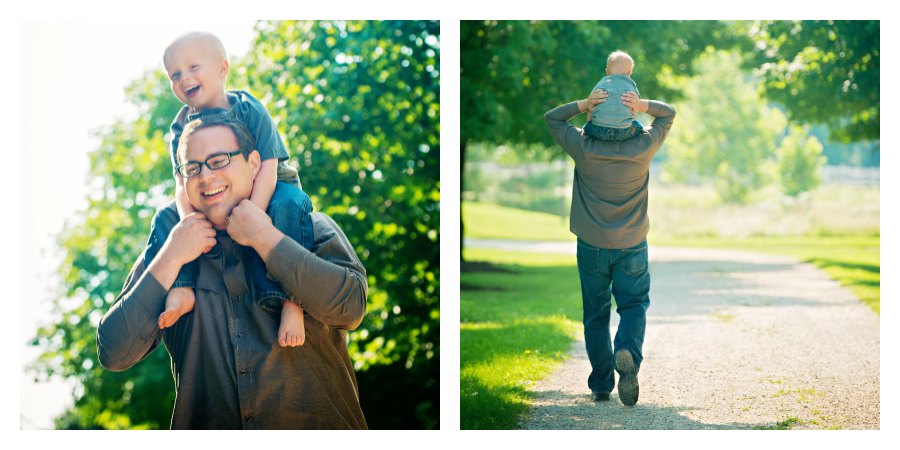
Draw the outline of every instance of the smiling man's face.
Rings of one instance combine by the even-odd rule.
[[[190,202],[194,208],[205,214],[217,229],[225,229],[227,225],[225,219],[236,205],[245,199],[249,199],[255,177],[260,167],[259,153],[253,150],[247,159],[241,154],[231,157],[230,164],[218,170],[212,170],[201,164],[200,173],[185,180],[185,191]],[[180,151],[182,163],[189,161],[202,162],[214,154],[230,153],[240,148],[232,130],[225,126],[213,126],[193,131],[186,142],[184,152]]]

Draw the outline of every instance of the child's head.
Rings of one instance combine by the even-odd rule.
[[[223,101],[228,102],[225,93],[225,83],[229,68],[227,57],[223,44],[215,35],[205,32],[192,32],[183,35],[174,40],[166,49],[163,56],[163,61],[173,92],[178,99],[195,110],[201,110],[216,106],[221,107]]]
[[[634,65],[633,59],[625,51],[617,50],[610,54],[607,60],[607,66],[606,71],[607,75],[615,75],[622,74],[631,76]]]

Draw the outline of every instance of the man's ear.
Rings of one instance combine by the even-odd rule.
[[[261,160],[258,151],[252,150],[249,155],[247,159],[248,163],[250,166],[252,176],[254,181],[261,167]]]

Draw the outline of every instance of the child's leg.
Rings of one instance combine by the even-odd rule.
[[[305,333],[303,311],[299,305],[289,300],[285,300],[283,303],[280,324],[278,333],[279,345],[283,347],[293,347],[303,345],[305,341]]]
[[[608,136],[605,132],[605,127],[601,127],[589,121],[585,124],[584,129],[585,134],[595,139],[602,140],[608,140]]]
[[[617,141],[621,142],[630,139],[643,133],[643,126],[637,121],[633,121],[631,126],[627,128],[619,129],[612,129],[613,133],[611,135],[611,140]]]
[[[159,329],[167,328],[173,324],[184,314],[193,310],[195,296],[193,291],[194,281],[193,274],[196,270],[196,262],[192,262],[182,267],[175,282],[167,295],[165,308],[158,320]],[[157,211],[152,220],[150,236],[144,255],[145,264],[149,264],[155,257],[164,244],[173,228],[179,221],[179,215],[173,201]]]
[[[167,295],[164,310],[160,315],[158,319],[158,328],[164,329],[173,325],[180,317],[194,309],[195,299],[195,293],[192,287],[180,287],[178,288],[172,288]]]
[[[312,221],[310,214],[312,207],[309,197],[295,185],[283,182],[278,182],[267,211],[272,219],[274,226],[307,249],[311,249],[313,240]],[[274,279],[268,276],[264,264],[255,253],[249,264],[255,289],[257,302],[267,309],[278,309],[282,302],[291,298]]]
[[[161,249],[173,228],[179,222],[179,218],[174,201],[157,210],[152,219],[150,237],[144,251],[144,257],[145,265],[149,265]]]
[[[250,261],[250,269],[256,293],[257,302],[265,309],[273,310],[281,305],[281,320],[278,336],[280,345],[284,347],[302,345],[305,340],[305,333],[302,307],[292,301],[290,297],[275,280],[268,276],[264,264],[255,253]],[[312,205],[308,196],[297,185],[279,181],[267,211],[276,227],[286,235],[307,249],[312,249],[313,237],[312,220],[310,216]]]

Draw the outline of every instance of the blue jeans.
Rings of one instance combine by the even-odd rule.
[[[592,121],[588,121],[584,127],[585,134],[596,139],[606,141],[624,141],[643,133],[643,127],[638,121],[634,121],[630,127],[624,128],[612,128],[595,125]]]
[[[273,220],[273,225],[305,248],[311,251],[314,238],[311,215],[312,207],[310,197],[295,184],[279,181],[268,206],[267,213]],[[258,304],[265,309],[277,312],[281,309],[282,301],[290,298],[275,279],[268,275],[264,263],[256,252],[245,252],[249,259],[247,266]],[[180,220],[174,201],[157,211],[152,220],[150,236],[144,252],[145,263],[149,264],[161,249],[171,231]],[[197,274],[197,264],[196,260],[183,266],[175,282],[172,287],[194,287]]]
[[[583,318],[586,347],[592,370],[588,378],[588,386],[592,392],[610,393],[614,386],[614,352],[623,349],[630,351],[637,367],[641,364],[643,343],[646,324],[646,311],[650,304],[649,295],[650,282],[646,241],[634,247],[623,249],[605,249],[595,247],[579,239],[577,243],[577,259],[583,299]],[[611,300],[610,294],[614,295],[620,320],[614,341],[611,345],[609,324],[610,320]]]

